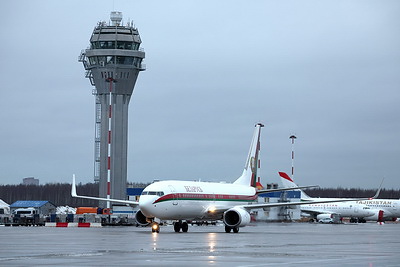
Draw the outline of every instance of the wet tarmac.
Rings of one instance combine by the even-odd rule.
[[[37,227],[0,227],[0,266],[36,266],[40,265],[55,266],[181,266],[370,266],[400,266],[400,224],[392,224],[378,225],[374,223],[333,225],[329,224],[287,223],[258,223],[242,228],[238,234],[224,232],[224,226],[191,226],[188,233],[175,233],[172,226],[163,226],[159,234],[151,233],[150,228],[134,227],[72,228]]]

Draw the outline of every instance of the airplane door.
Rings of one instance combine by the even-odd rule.
[[[169,187],[172,193],[173,199],[172,201],[173,205],[178,205],[177,196],[175,188],[171,185],[169,185]]]

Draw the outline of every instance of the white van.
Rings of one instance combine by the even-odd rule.
[[[19,208],[13,211],[15,212],[12,212],[16,215],[20,215],[20,217],[33,217],[36,213],[36,209],[34,208]]]

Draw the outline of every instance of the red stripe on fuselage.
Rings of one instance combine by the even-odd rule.
[[[166,201],[177,200],[209,201],[236,201],[249,202],[254,201],[257,199],[257,195],[250,195],[252,196],[244,195],[238,195],[216,194],[206,194],[184,193],[177,193],[175,194],[168,194],[157,199],[153,204]]]

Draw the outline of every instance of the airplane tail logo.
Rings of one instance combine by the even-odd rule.
[[[292,179],[291,179],[289,175],[284,172],[278,172],[281,178],[282,183],[285,188],[299,187],[298,186]],[[301,197],[302,199],[306,199],[310,198],[303,190],[299,189],[296,189],[296,191],[299,190],[301,193]]]
[[[245,167],[242,174],[234,183],[235,184],[249,185],[253,187],[256,187],[257,179],[257,173],[258,169],[260,166],[259,158],[260,144],[260,138],[261,128],[265,126],[259,122],[256,126],[248,155],[246,162]]]
[[[293,186],[290,187],[296,187],[296,186],[293,180],[284,172],[278,172],[280,176],[284,179],[285,179],[290,182],[293,183]]]

